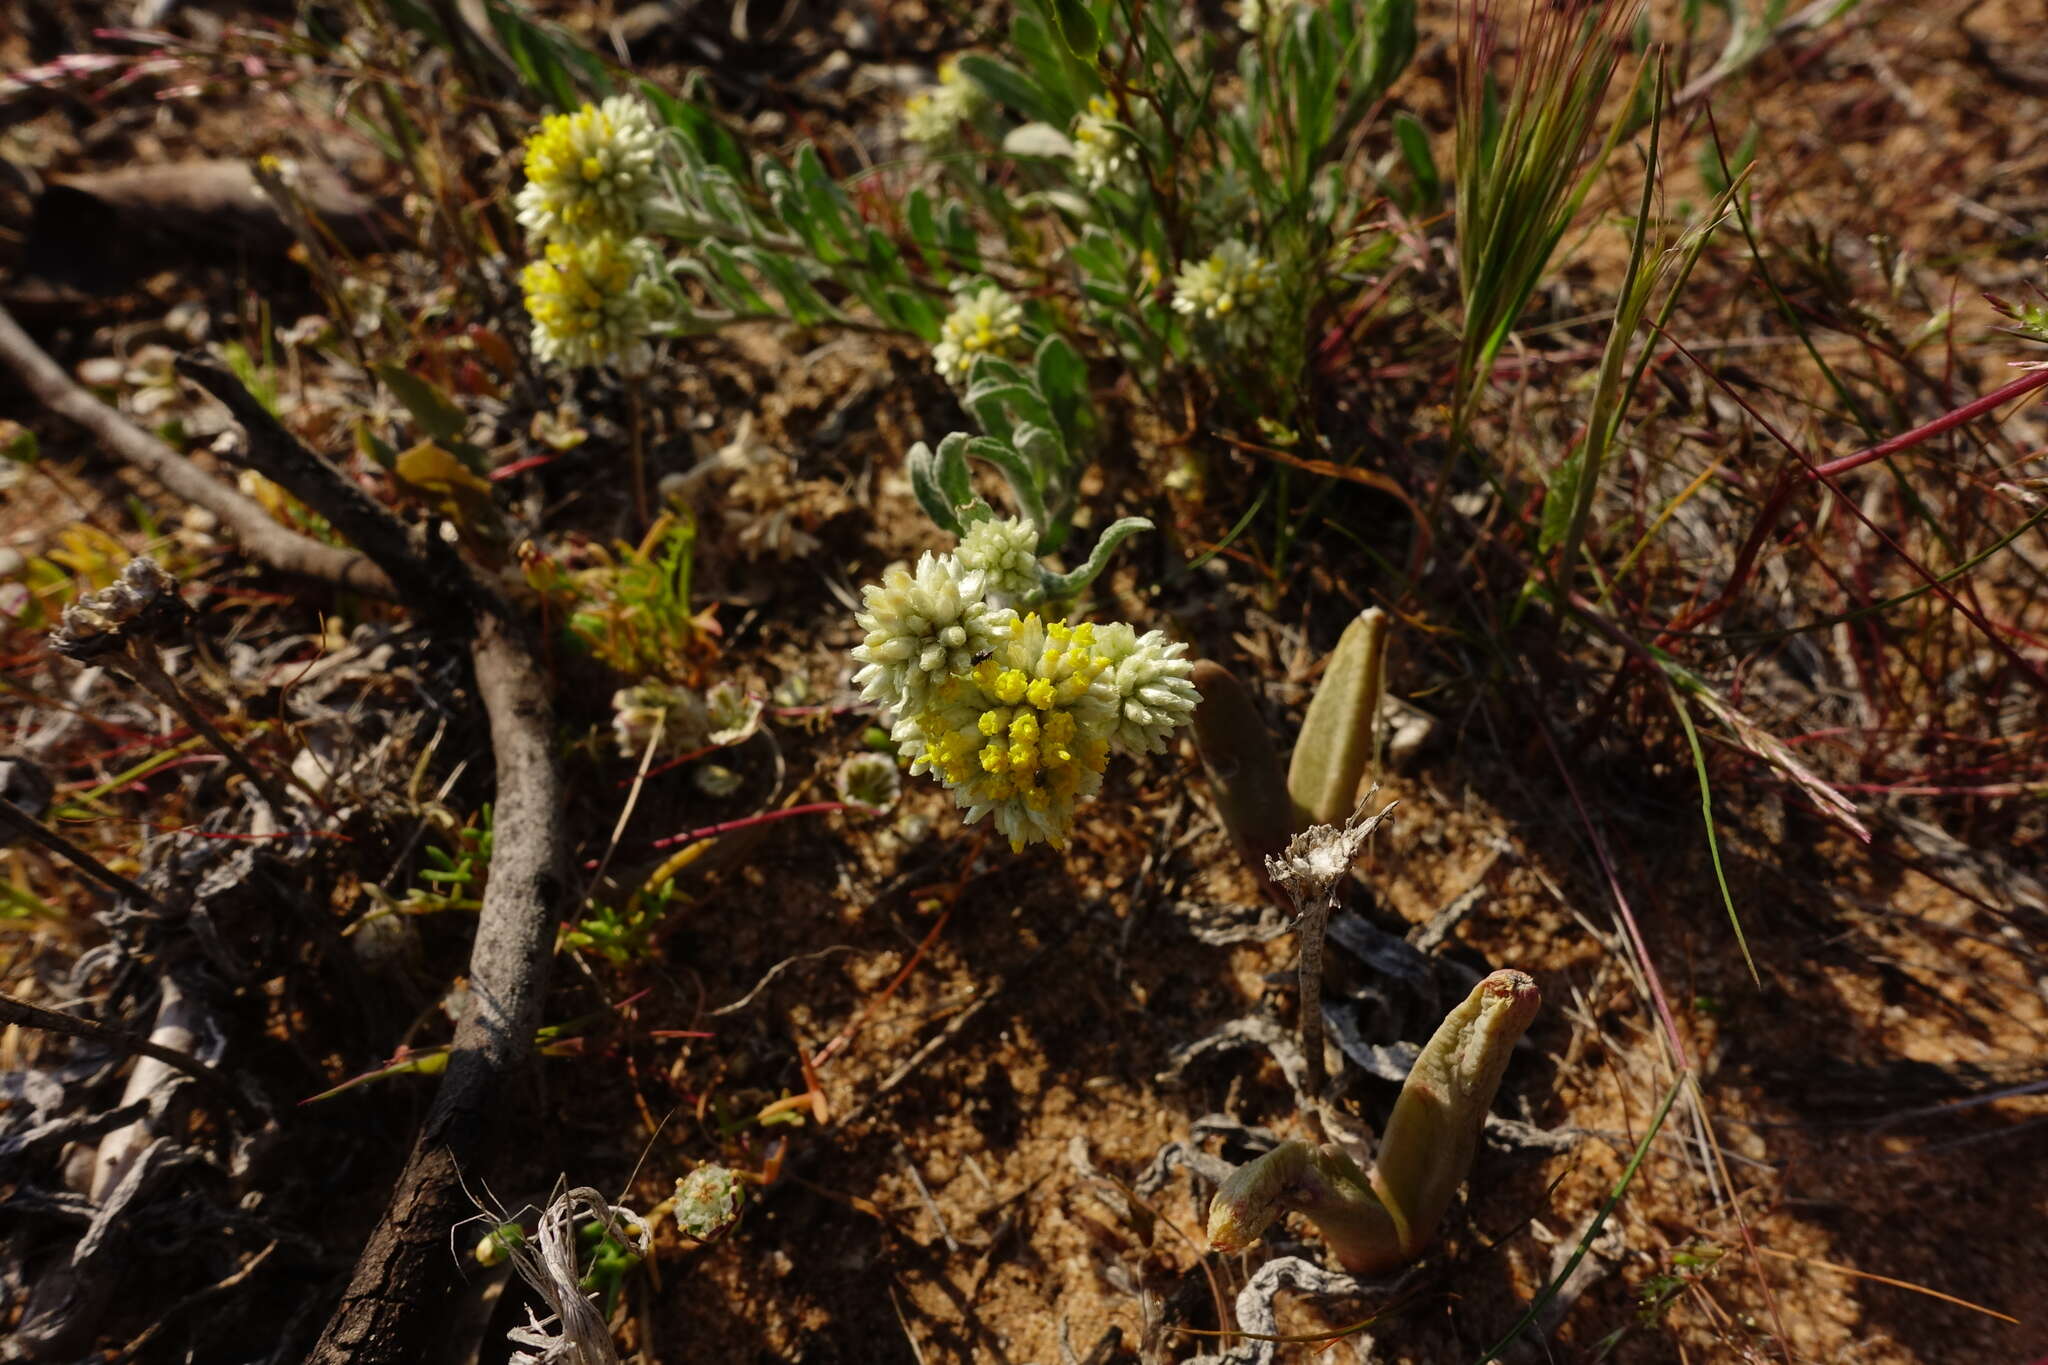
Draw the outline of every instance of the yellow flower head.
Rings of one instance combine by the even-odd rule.
[[[651,327],[655,264],[645,244],[603,232],[581,241],[549,242],[542,257],[526,265],[520,277],[531,322],[534,353],[549,363],[573,367],[612,363],[629,373],[645,372],[653,357],[646,337]]]
[[[1267,323],[1278,279],[1275,265],[1242,241],[1226,242],[1205,258],[1184,264],[1176,277],[1173,307],[1177,312],[1213,327],[1232,346],[1245,344]]]
[[[661,135],[648,109],[637,100],[616,95],[599,104],[548,117],[524,145],[524,166],[527,182],[517,197],[519,223],[541,239],[579,240],[604,231],[630,237],[642,227],[647,205],[658,188],[656,165]]]
[[[949,57],[939,64],[937,84],[913,95],[906,101],[904,112],[904,134],[911,140],[927,147],[943,145],[955,137],[961,125],[975,116],[987,103],[980,89],[959,71],[957,59]]]
[[[949,788],[971,822],[989,814],[1015,849],[1039,840],[1063,847],[1078,802],[1098,792],[1118,722],[1115,693],[1103,677],[1112,662],[1096,650],[1093,626],[1043,621],[1036,613],[1025,616],[993,652],[970,668],[952,674],[932,692],[927,708],[898,726],[898,736],[913,755],[912,771],[931,772]]]
[[[1017,300],[994,284],[987,284],[972,293],[963,293],[941,325],[941,337],[933,351],[934,364],[943,378],[957,386],[967,381],[975,357],[982,354],[1013,355],[1022,352],[1023,311]]]

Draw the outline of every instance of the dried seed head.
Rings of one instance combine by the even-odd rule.
[[[1364,801],[1341,828],[1329,825],[1313,825],[1294,837],[1280,856],[1266,858],[1267,872],[1300,907],[1329,896],[1357,859],[1369,837],[1398,803],[1391,803],[1370,817],[1363,816]],[[1367,802],[1377,789],[1376,785],[1367,795]]]
[[[177,580],[146,555],[130,561],[116,582],[106,589],[87,594],[64,609],[59,629],[48,638],[53,650],[78,662],[91,662],[132,642],[162,642],[183,628],[191,614],[179,593]]]

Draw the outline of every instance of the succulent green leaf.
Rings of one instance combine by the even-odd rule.
[[[1373,607],[1352,620],[1329,659],[1324,676],[1308,708],[1290,764],[1288,786],[1298,824],[1342,825],[1353,812],[1362,782],[1373,759],[1377,717],[1382,693],[1387,619],[1385,613]]]
[[[1208,776],[1216,806],[1238,852],[1263,883],[1272,887],[1265,859],[1280,855],[1295,832],[1284,767],[1277,747],[1249,689],[1232,672],[1206,658],[1193,664],[1192,682],[1202,699],[1193,716],[1194,739]]]

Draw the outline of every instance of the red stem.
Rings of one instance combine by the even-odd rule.
[[[664,848],[797,816],[854,809],[849,803],[838,801],[825,801],[801,805],[701,827],[654,841],[651,847]]]

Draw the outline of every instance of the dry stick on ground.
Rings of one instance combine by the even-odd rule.
[[[523,623],[505,600],[437,537],[418,535],[279,425],[226,370],[186,357],[178,371],[223,402],[247,431],[246,462],[299,498],[372,558],[431,627],[468,634],[477,692],[488,714],[496,769],[494,852],[469,965],[471,1007],[457,1027],[448,1069],[388,1206],[310,1358],[322,1365],[356,1365],[440,1358],[446,1305],[457,1288],[448,1230],[470,1212],[460,1178],[484,1173],[513,1122],[515,1081],[530,1061],[565,883],[561,778],[555,763],[550,696]]]
[[[48,1010],[0,992],[0,1024],[17,1025],[46,1032],[87,1039],[126,1052],[156,1060],[195,1079],[209,1095],[225,1103],[239,1115],[259,1127],[265,1120],[264,1114],[217,1069],[191,1055],[158,1044],[145,1037],[87,1019]]]
[[[72,863],[118,896],[132,900],[138,905],[161,909],[161,904],[144,888],[132,880],[115,872],[94,856],[70,840],[46,827],[11,801],[0,797],[0,825],[12,830]]]
[[[41,404],[85,429],[105,451],[154,479],[176,497],[211,512],[250,554],[279,570],[327,581],[343,588],[389,599],[398,596],[386,575],[363,554],[322,544],[279,524],[258,503],[194,466],[163,442],[139,428],[77,384],[0,307],[0,357]]]

